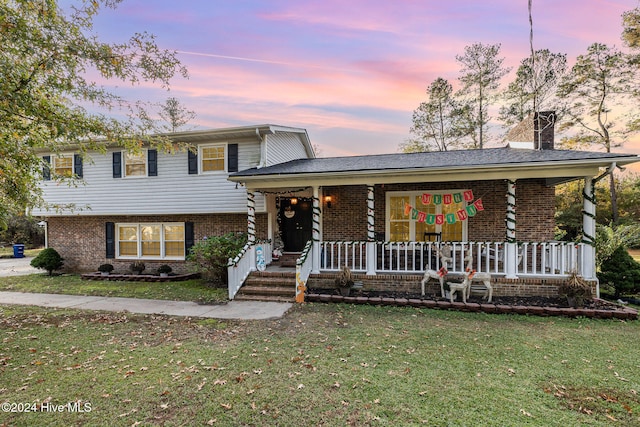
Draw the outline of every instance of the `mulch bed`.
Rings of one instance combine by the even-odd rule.
[[[470,297],[466,303],[459,301],[451,302],[438,296],[423,297],[419,294],[401,293],[390,293],[370,291],[360,291],[352,292],[350,296],[342,296],[334,289],[308,289],[306,296],[306,301],[313,302],[340,302],[358,304],[405,306],[491,313],[506,314],[518,314],[548,316],[584,317],[593,318],[633,320],[638,320],[638,314],[636,310],[596,298],[585,301],[584,307],[576,308],[569,307],[565,298],[529,297],[493,297],[492,302],[488,303],[479,297]]]
[[[154,282],[165,282],[189,280],[200,277],[199,273],[181,274],[171,274],[165,277],[162,277],[158,275],[138,274],[115,274],[103,275],[99,272],[97,273],[92,273],[82,274],[81,277],[84,280],[121,281],[131,281]]]

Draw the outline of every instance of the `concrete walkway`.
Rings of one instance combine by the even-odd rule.
[[[32,293],[0,291],[0,304],[31,305],[46,307],[66,308],[147,314],[157,314],[194,317],[247,320],[262,320],[282,317],[292,305],[292,303],[249,301],[231,301],[225,304],[215,305],[202,305],[192,302],[113,297],[86,296]]]
[[[66,308],[138,313],[225,319],[254,320],[262,320],[282,317],[292,305],[291,303],[251,301],[231,301],[225,304],[215,305],[202,305],[192,302],[142,299],[132,298],[66,295],[0,291],[0,304],[32,305],[45,307]],[[0,260],[0,281],[3,277],[42,273],[44,271],[30,267],[30,258],[7,258]]]

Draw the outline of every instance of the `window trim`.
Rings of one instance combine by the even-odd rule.
[[[198,161],[198,174],[203,175],[207,175],[224,174],[228,173],[228,145],[230,144],[226,143],[218,143],[200,144],[198,147],[197,159]],[[206,148],[216,148],[221,147],[224,149],[223,158],[223,170],[205,171],[203,169],[203,160],[204,162],[203,149]]]
[[[167,260],[178,261],[186,259],[186,252],[185,245],[187,238],[186,222],[141,222],[139,223],[116,223],[114,231],[115,259],[132,260]],[[153,226],[160,227],[160,256],[142,256],[142,228],[147,226]],[[183,252],[183,256],[166,256],[165,226],[179,226],[183,227],[183,238],[182,242]],[[136,235],[137,251],[137,256],[120,255],[120,228],[124,227],[136,227],[137,231]]]
[[[391,208],[390,201],[391,197],[406,197],[410,200],[415,200],[416,197],[420,197],[423,193],[438,194],[445,194],[462,193],[469,189],[447,189],[445,190],[423,190],[401,191],[388,191],[385,195],[385,240],[389,241],[391,232]],[[462,221],[462,235],[461,242],[468,242],[468,221]],[[415,223],[418,221],[409,219],[410,229],[409,234],[413,236],[415,241],[416,236]],[[436,228],[436,232],[442,232],[442,225],[435,225]],[[465,206],[467,206],[469,202],[465,202]],[[413,201],[410,203],[413,205]]]
[[[122,170],[121,177],[127,179],[135,179],[146,178],[149,172],[149,168],[148,149],[143,149],[141,155],[144,161],[144,174],[138,175],[127,175],[127,156],[132,154],[127,151],[122,151],[122,157],[121,164]]]

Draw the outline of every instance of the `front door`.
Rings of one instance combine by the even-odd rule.
[[[280,203],[279,218],[282,237],[285,252],[302,252],[307,241],[311,239],[312,235],[312,199],[302,198],[281,198]]]

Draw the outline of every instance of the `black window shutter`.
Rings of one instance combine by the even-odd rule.
[[[188,153],[188,173],[191,174],[198,174],[198,161],[197,154],[189,150]]]
[[[51,156],[43,156],[43,160],[47,164],[43,166],[42,174],[43,178],[43,180],[50,180],[51,178],[50,166],[51,160]]]
[[[227,148],[228,150],[227,157],[228,155],[228,172],[237,172],[238,170],[238,144],[229,144]]]
[[[74,172],[75,176],[79,177],[83,177],[83,162],[82,157],[78,154],[74,154],[74,162],[73,160],[74,168]]]
[[[195,241],[194,234],[194,223],[192,222],[185,222],[185,228],[184,226],[185,234],[185,255],[189,256],[189,251],[192,246],[194,246]]]
[[[106,248],[106,258],[111,259],[115,258],[115,223],[111,222],[105,222]]]
[[[113,178],[121,178],[122,176],[122,153],[120,152],[113,152]]]
[[[150,149],[147,151],[148,159],[148,176],[157,176],[158,172],[157,167],[157,150],[155,149]]]

